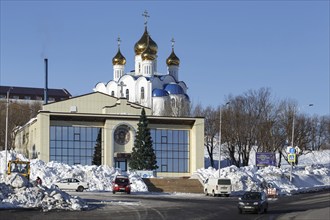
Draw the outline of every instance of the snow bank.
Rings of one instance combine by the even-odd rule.
[[[89,166],[77,165],[71,166],[53,161],[48,163],[40,160],[30,160],[31,170],[30,180],[35,180],[38,175],[43,180],[43,187],[36,187],[19,175],[13,175],[7,176],[4,174],[5,168],[5,151],[1,151],[0,156],[0,208],[40,208],[45,211],[54,209],[79,210],[86,208],[86,204],[78,197],[73,197],[66,193],[54,188],[54,183],[63,178],[73,177],[89,183],[89,187],[88,191],[112,191],[112,182],[116,175],[121,174],[126,174],[130,177],[132,192],[148,192],[147,187],[139,175],[135,173],[122,173],[117,169],[105,165],[99,166]],[[292,172],[292,180],[290,183],[290,166],[284,165],[280,168],[272,166],[262,168],[258,168],[254,165],[239,168],[235,166],[222,167],[220,176],[232,179],[233,195],[241,195],[244,191],[257,190],[263,190],[270,185],[276,188],[279,195],[290,195],[294,193],[304,192],[318,189],[330,187],[330,150],[326,151],[310,152],[299,157],[299,166],[295,167]],[[219,177],[219,171],[211,167],[198,169],[195,173],[203,182],[208,178],[215,177]],[[7,160],[13,160],[17,158],[24,161],[29,160],[23,156],[12,151],[7,153]]]
[[[0,209],[17,208],[40,208],[44,211],[47,211],[55,209],[70,210],[81,210],[87,205],[78,197],[73,197],[66,193],[60,190],[53,188],[41,187],[33,186],[26,178],[21,176],[18,174],[14,174],[12,175],[6,176],[0,184]]]
[[[220,178],[230,178],[232,182],[232,195],[240,195],[243,191],[259,190],[263,190],[270,185],[277,190],[278,195],[290,195],[294,193],[297,193],[322,189],[326,188],[330,188],[330,172],[329,165],[330,157],[329,155],[330,151],[325,152],[321,151],[308,154],[312,158],[318,158],[318,160],[310,159],[307,155],[302,155],[300,159],[300,165],[292,169],[292,181],[290,181],[291,169],[288,165],[283,168],[279,168],[274,166],[259,168],[253,165],[239,168],[235,166],[226,167],[221,169]],[[208,178],[219,178],[219,171],[211,167],[206,169],[204,168],[196,170],[196,174],[204,181]],[[313,164],[317,161],[319,164]],[[308,163],[312,164],[307,165]]]

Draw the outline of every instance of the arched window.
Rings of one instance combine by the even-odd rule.
[[[114,91],[111,91],[111,96],[114,96]]]
[[[176,103],[174,98],[172,98],[171,101],[171,105],[172,107],[176,107]]]
[[[141,99],[144,99],[145,97],[145,92],[144,87],[141,87]]]
[[[129,89],[126,89],[126,99],[129,100]]]

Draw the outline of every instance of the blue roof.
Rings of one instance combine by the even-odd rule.
[[[170,94],[185,94],[184,91],[181,86],[180,86],[176,84],[171,84],[173,83],[165,85],[164,89]]]
[[[170,94],[168,92],[162,89],[154,89],[152,93],[152,96],[155,97],[162,97],[167,96]]]

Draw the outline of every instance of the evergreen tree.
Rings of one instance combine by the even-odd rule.
[[[138,124],[138,130],[135,139],[133,150],[131,155],[131,159],[129,165],[131,169],[136,170],[154,170],[158,168],[157,163],[156,156],[153,147],[153,142],[151,137],[150,130],[148,127],[148,121],[145,112],[144,107],[141,112],[141,115]]]
[[[101,140],[102,142],[101,137],[101,129],[99,129],[99,130],[96,142],[94,149],[94,153],[92,163],[94,165],[99,165],[97,166],[101,165]]]

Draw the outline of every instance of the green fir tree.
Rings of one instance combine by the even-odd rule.
[[[101,139],[102,135],[101,137],[102,133],[101,135],[101,129],[99,129],[99,130],[95,146],[94,147],[94,151],[92,163],[94,165],[99,165],[97,166],[101,165],[101,145],[102,137]]]
[[[138,125],[138,130],[135,139],[133,150],[131,155],[131,159],[129,165],[131,169],[136,170],[154,170],[158,168],[157,163],[156,156],[153,147],[153,142],[151,137],[150,128],[148,128],[148,121],[145,112],[144,107],[141,112],[141,114]]]

